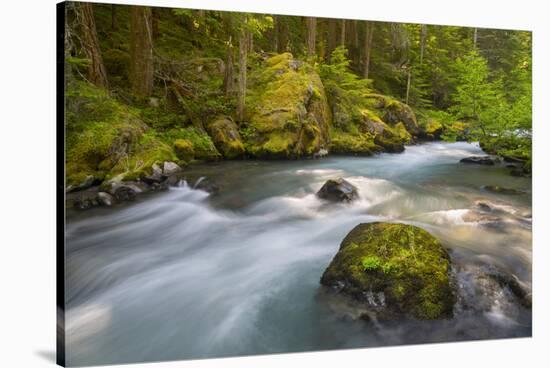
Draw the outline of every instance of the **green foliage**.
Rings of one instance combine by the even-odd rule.
[[[331,55],[330,63],[320,65],[319,69],[319,73],[325,85],[326,90],[335,94],[336,94],[338,89],[344,90],[351,103],[357,102],[357,100],[362,98],[371,91],[370,86],[372,81],[359,77],[349,69],[350,61],[347,57],[348,52],[346,48],[342,46],[338,46]]]
[[[489,82],[489,69],[486,60],[473,50],[464,57],[457,59],[455,65],[457,77],[457,85],[456,92],[453,96],[453,100],[455,104],[451,109],[456,115],[458,119],[463,119],[472,121],[485,132],[491,122],[488,118],[487,110],[494,104],[496,99],[494,85]]]

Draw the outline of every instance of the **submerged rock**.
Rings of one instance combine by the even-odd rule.
[[[73,207],[82,210],[88,209],[96,206],[99,204],[97,194],[97,187],[92,187],[85,190],[80,191],[76,192],[68,193],[66,197],[67,203],[69,207]]]
[[[383,318],[402,316],[410,316],[421,319],[438,319],[452,316],[455,296],[449,275],[450,271],[450,262],[448,254],[439,241],[425,230],[411,225],[375,222],[358,225],[344,238],[337,253],[321,278],[321,284],[332,288],[338,292],[352,297],[373,310]]]
[[[217,183],[206,177],[202,177],[197,180],[193,186],[194,189],[197,189],[205,191],[211,194],[215,194],[219,193],[220,189],[220,187]]]
[[[490,157],[491,156],[470,156],[472,157],[467,157],[460,160],[461,163],[471,164],[488,165],[495,165],[495,163],[498,163],[498,159]]]
[[[325,183],[317,193],[316,195],[320,198],[336,202],[349,202],[358,198],[359,197],[358,192],[356,187],[347,181],[342,178],[336,179],[328,179]]]
[[[99,192],[97,195],[97,200],[99,205],[107,206],[111,206],[113,205],[115,200],[113,196],[108,193],[104,192]]]
[[[493,208],[489,203],[481,201],[478,201],[474,204],[476,204],[476,207],[482,211],[486,212],[490,212],[493,211]]]
[[[518,308],[525,308],[530,309],[532,305],[532,294],[529,286],[521,282],[516,276],[493,265],[481,264],[464,264],[456,266],[456,276],[459,289],[458,298],[456,306],[457,313],[461,313],[465,311],[476,311],[476,313],[501,313],[509,315],[517,314]]]
[[[482,190],[483,189],[490,192],[501,194],[511,195],[515,195],[524,194],[524,192],[516,189],[498,186],[499,185],[487,185],[482,187]]]

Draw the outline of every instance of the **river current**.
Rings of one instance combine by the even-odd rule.
[[[512,177],[503,165],[492,166],[465,165],[458,162],[463,157],[483,154],[477,144],[436,142],[407,147],[403,154],[383,154],[372,157],[329,157],[317,160],[277,161],[234,161],[195,166],[186,169],[186,181],[168,191],[144,195],[133,203],[79,212],[68,211],[66,229],[66,324],[67,364],[88,365],[276,353],[531,336],[531,310],[519,304],[510,291],[479,276],[484,268],[496,269],[515,278],[526,291],[531,289],[532,243],[531,224],[531,179]],[[335,298],[319,284],[319,279],[337,251],[342,238],[357,224],[375,221],[403,222],[420,226],[438,237],[449,251],[459,295],[453,319],[436,321],[365,321],[358,318],[353,308]],[[358,188],[360,199],[350,204],[326,204],[314,195],[328,178],[343,177]],[[497,185],[523,191],[518,195],[495,194],[482,189],[486,185]],[[192,187],[203,179],[215,184],[220,190],[213,194]]]

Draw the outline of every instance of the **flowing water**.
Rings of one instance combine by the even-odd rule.
[[[484,267],[492,266],[515,277],[525,290],[531,289],[531,179],[511,177],[506,168],[459,164],[461,157],[483,154],[475,143],[431,143],[408,147],[403,154],[384,154],[374,157],[331,157],[319,160],[221,162],[187,169],[187,181],[192,184],[204,177],[220,186],[219,193],[212,195],[184,184],[165,192],[143,196],[134,203],[111,208],[68,213],[66,233],[66,283],[67,305],[66,324],[67,362],[71,365],[84,365],[229,356],[525,336],[531,336],[531,310],[520,305],[510,291],[481,276]],[[453,319],[437,321],[387,321],[369,322],[357,318],[354,308],[336,298],[319,285],[320,277],[336,252],[343,237],[357,224],[372,221],[396,221],[420,226],[438,237],[449,251],[454,265],[452,274],[460,292]],[[317,199],[314,194],[328,178],[343,177],[358,187],[361,199],[351,204],[327,204]],[[481,189],[485,185],[499,185],[525,191],[519,195],[494,194]],[[479,209],[478,200],[491,205],[490,215]]]

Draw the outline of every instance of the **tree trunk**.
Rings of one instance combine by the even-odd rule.
[[[276,19],[275,28],[277,43],[276,51],[279,53],[287,52],[288,40],[287,26],[282,17],[283,16],[277,16]]]
[[[112,5],[111,6],[111,29],[112,31],[116,31],[117,27],[116,16],[116,5],[114,4]]]
[[[328,22],[327,43],[327,50],[326,59],[328,60],[333,52],[337,46],[337,29],[338,25],[336,19],[329,19]]]
[[[240,30],[239,43],[239,67],[238,90],[238,96],[237,113],[238,121],[243,121],[244,119],[245,100],[246,92],[247,66],[247,47],[249,42],[248,35],[248,31],[244,28]]]
[[[314,17],[307,17],[306,19],[307,31],[307,56],[310,57],[314,57],[316,53],[316,18]]]
[[[420,59],[419,61],[421,66],[423,64],[424,52],[425,48],[425,44],[427,36],[427,26],[423,24],[421,25],[420,34]]]
[[[476,28],[478,27],[474,28],[473,41],[473,46],[475,50],[477,47],[478,32],[478,28]]]
[[[340,40],[340,46],[345,46],[346,36],[346,21],[344,18],[341,22]]]
[[[140,6],[132,6],[131,11],[131,20],[130,24],[131,38],[130,50],[131,60],[131,66],[130,71],[132,91],[137,97],[150,97],[153,87],[153,71],[154,73],[153,56],[152,27],[152,11],[150,7]]]
[[[79,9],[79,14],[81,19],[83,48],[87,58],[91,61],[88,67],[87,76],[90,82],[100,87],[107,88],[108,84],[107,75],[98,41],[92,5],[91,3],[78,3]]]
[[[358,23],[357,19],[352,21],[348,22],[348,28],[347,30],[349,35],[348,40],[347,46],[349,53],[349,58],[352,64],[355,68],[361,69],[360,61],[360,57],[358,35]]]
[[[409,100],[411,81],[411,68],[410,66],[407,70],[408,72],[407,79],[406,96],[405,103],[408,104],[409,104]]]
[[[372,47],[374,28],[374,23],[366,21],[365,24],[365,48],[363,68],[363,75],[366,80],[369,76],[370,60]]]
[[[226,58],[224,76],[224,84],[223,82],[225,96],[229,96],[234,90],[233,67],[233,49],[231,35],[229,39]]]

